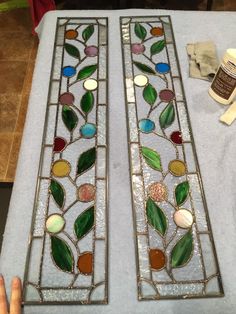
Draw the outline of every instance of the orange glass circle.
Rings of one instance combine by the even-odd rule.
[[[151,35],[158,37],[158,36],[162,36],[164,34],[163,29],[164,28],[158,27],[153,27],[150,31]]]
[[[67,30],[65,34],[65,38],[68,39],[73,39],[77,38],[78,34],[79,33],[75,30],[71,29],[72,30]]]

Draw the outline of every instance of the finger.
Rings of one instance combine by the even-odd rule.
[[[10,310],[10,314],[20,314],[21,312],[21,293],[22,295],[21,289],[22,291],[21,285],[21,281],[18,277],[14,277],[12,281],[11,290],[12,288],[11,293]]]
[[[8,312],[7,307],[7,300],[5,288],[4,279],[2,275],[0,275],[0,313],[5,314],[9,313]]]

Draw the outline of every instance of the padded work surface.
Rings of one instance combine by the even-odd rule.
[[[109,17],[109,41],[114,43],[110,45],[109,56],[109,70],[110,128],[109,132],[110,142],[109,178],[110,182],[109,219],[109,304],[97,306],[48,306],[38,307],[29,306],[25,307],[25,313],[122,313],[151,313],[162,312],[167,314],[176,313],[224,313],[228,314],[236,312],[235,295],[235,287],[236,275],[234,269],[234,263],[236,256],[236,249],[234,243],[236,237],[235,196],[234,156],[236,155],[235,134],[236,124],[229,127],[217,122],[225,108],[217,104],[207,94],[209,83],[188,78],[188,61],[185,47],[187,43],[208,40],[213,40],[216,44],[219,56],[223,56],[224,50],[235,45],[234,36],[236,29],[236,13],[180,12],[153,10],[125,10],[123,11],[103,11],[103,15]],[[167,15],[171,15],[186,95],[206,196],[225,293],[225,298],[189,300],[137,302],[137,295],[135,257],[129,176],[128,153],[127,149],[125,107],[119,28],[119,17],[127,15]],[[35,70],[29,107],[13,193],[11,202],[2,251],[0,270],[6,278],[8,288],[12,276],[17,275],[23,278],[24,269],[31,219],[41,144],[50,74],[56,22],[57,16],[101,16],[101,11],[64,11],[48,13],[39,27],[41,40]]]

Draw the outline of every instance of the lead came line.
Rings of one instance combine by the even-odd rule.
[[[188,114],[186,101],[183,90],[182,81],[170,17],[166,16],[157,17],[121,17],[120,22],[124,80],[130,165],[131,190],[133,207],[133,214],[136,245],[136,256],[138,291],[138,300],[178,299],[219,296],[223,296],[223,289],[201,180]],[[188,157],[188,151],[184,151],[186,143],[193,148],[194,160]],[[194,162],[196,171],[192,171]],[[181,103],[181,109],[178,104]]]
[[[103,81],[108,96],[108,73],[107,44],[103,46],[105,52],[104,56],[99,48],[99,37],[107,39],[108,18],[73,18],[73,23],[68,23],[70,19],[65,23],[61,23],[62,18],[58,18],[57,22],[47,107],[36,191],[34,205],[30,238],[25,269],[24,286],[24,304],[28,305],[51,304],[107,304],[108,300],[107,288],[108,284],[107,242],[107,231],[96,237],[96,230],[106,229],[107,220],[106,218],[108,201],[106,197],[102,205],[97,209],[95,207],[97,195],[107,195],[108,165],[108,141],[103,145],[96,145],[103,140],[101,136],[108,138],[107,130],[108,124],[108,108],[100,105],[98,101],[98,94],[103,92],[104,85],[100,84],[98,68],[106,73]],[[106,109],[102,118],[96,119],[100,107]],[[103,219],[97,220],[96,209],[103,211]],[[104,159],[97,153],[99,149],[103,149]],[[97,173],[104,170],[102,178],[98,177]],[[50,111],[51,105],[56,106],[56,110]],[[108,100],[106,95],[106,105],[108,105]],[[102,179],[103,185],[98,184]],[[99,251],[95,248],[98,243]],[[98,26],[103,23],[102,29]],[[55,81],[60,84],[53,85]],[[56,103],[55,95],[58,95]],[[97,131],[101,129],[103,134]],[[104,292],[101,294],[101,286]],[[99,296],[97,292],[99,286]]]

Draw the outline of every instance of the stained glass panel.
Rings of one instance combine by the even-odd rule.
[[[107,51],[108,47],[107,18],[85,18],[62,19],[58,18],[48,100],[37,186],[24,282],[24,304],[31,304],[71,303],[82,304],[100,303],[106,304],[108,300],[107,256],[107,141],[108,99],[107,95],[108,73]]]
[[[160,16],[158,17],[128,17],[121,18],[121,29],[123,60],[126,100],[130,168],[136,243],[138,294],[139,300],[174,298],[183,298],[217,296],[223,296],[223,289],[207,210],[195,148],[188,116],[186,99],[185,99],[170,16]]]

